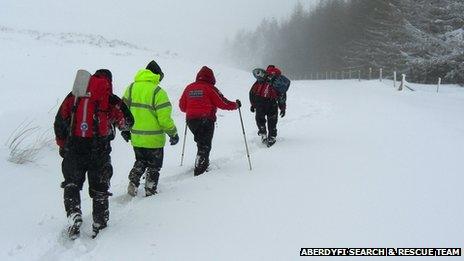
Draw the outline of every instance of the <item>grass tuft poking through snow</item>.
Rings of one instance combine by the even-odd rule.
[[[44,131],[38,126],[34,125],[33,121],[23,121],[13,132],[10,136],[6,142],[6,145],[10,151],[8,161],[17,164],[23,164],[28,163],[35,162],[40,151],[44,148],[51,144],[52,139],[50,138],[48,130]]]

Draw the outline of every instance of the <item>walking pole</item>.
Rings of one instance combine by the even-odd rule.
[[[239,107],[238,109],[240,117],[241,125],[244,138],[246,150],[249,164],[250,172],[252,169],[252,168],[250,156],[248,147],[246,138],[244,126],[241,112],[241,108]]]
[[[187,121],[185,124],[184,136],[182,150],[181,161],[180,166],[183,166],[184,155],[185,149],[186,140],[187,130]]]

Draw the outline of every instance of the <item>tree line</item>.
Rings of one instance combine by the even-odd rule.
[[[391,75],[392,71],[408,74],[408,81],[427,83],[435,83],[439,76],[447,83],[464,83],[464,1],[454,0],[322,0],[315,6],[306,9],[302,4],[297,4],[290,18],[280,21],[274,18],[264,19],[258,27],[252,31],[242,30],[227,44],[227,54],[240,67],[249,69],[258,65],[277,64],[284,69],[290,77],[299,78],[313,72],[360,70],[365,73],[371,68],[383,68],[385,76]]]

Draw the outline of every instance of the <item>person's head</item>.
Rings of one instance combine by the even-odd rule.
[[[158,74],[160,76],[160,80],[161,82],[164,77],[164,74],[161,69],[159,65],[153,60],[149,62],[146,68],[147,69],[154,73],[154,74]]]
[[[196,79],[196,81],[201,81],[209,83],[213,85],[215,85],[216,82],[215,77],[213,72],[209,67],[205,66],[203,66],[198,73]]]
[[[94,75],[96,76],[100,76],[105,77],[111,84],[112,82],[112,74],[110,70],[106,69],[100,69],[96,71]]]
[[[266,72],[270,75],[274,76],[279,75],[281,75],[281,71],[276,66],[272,65],[268,65],[267,70],[266,68]]]

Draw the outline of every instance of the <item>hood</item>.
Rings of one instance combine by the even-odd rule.
[[[136,83],[137,82],[151,82],[155,84],[156,85],[158,85],[160,81],[160,75],[154,73],[147,69],[142,69],[138,71],[134,79]]]
[[[98,69],[93,76],[98,78],[107,80],[109,84],[111,94],[112,92],[113,94],[112,78],[112,74],[110,70],[106,69]]]
[[[106,82],[107,82],[109,89],[109,90],[112,95],[113,91],[113,86],[111,81],[107,76],[100,74],[95,74],[91,76],[91,80],[92,78],[102,80]]]
[[[267,73],[271,75],[281,75],[281,73],[280,69],[272,65],[269,65],[266,70]]]
[[[207,66],[203,66],[199,72],[198,73],[196,79],[196,81],[201,81],[209,83],[213,85],[215,85],[216,82],[213,71],[209,68]]]

